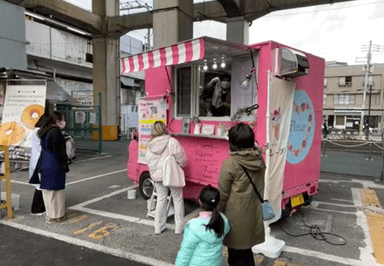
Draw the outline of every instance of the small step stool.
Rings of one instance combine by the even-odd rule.
[[[147,213],[146,217],[155,217],[155,213],[157,201],[157,193],[155,185],[153,191],[153,192],[150,198],[150,199],[147,200]],[[174,209],[171,196],[168,195],[167,198],[167,217],[173,216],[175,212]]]

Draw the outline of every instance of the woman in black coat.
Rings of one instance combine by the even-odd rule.
[[[39,133],[42,148],[40,165],[41,181],[40,187],[43,191],[43,195],[47,214],[46,221],[48,223],[60,222],[66,219],[65,212],[65,193],[64,193],[66,178],[66,173],[69,171],[68,166],[68,160],[66,152],[65,140],[61,130],[65,127],[66,123],[62,113],[55,111],[52,115],[51,123],[40,128]]]

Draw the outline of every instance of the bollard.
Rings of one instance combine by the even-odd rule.
[[[323,139],[323,155],[322,156],[326,157],[327,156],[326,153],[326,141],[327,140]]]
[[[370,142],[369,145],[369,156],[367,160],[374,160],[371,158],[372,148],[372,142]]]

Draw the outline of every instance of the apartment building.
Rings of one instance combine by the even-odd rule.
[[[382,129],[384,120],[383,117],[383,106],[384,64],[373,64],[369,70],[365,102],[363,106],[363,101],[365,86],[366,65],[348,65],[345,63],[331,62],[327,62],[325,73],[323,106],[323,119],[327,122],[328,128],[343,129],[361,129],[361,119],[363,116],[363,126],[367,126],[376,129]]]

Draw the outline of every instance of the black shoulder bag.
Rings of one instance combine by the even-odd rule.
[[[263,220],[266,221],[270,220],[274,218],[275,218],[275,214],[273,210],[271,205],[268,200],[263,200],[256,187],[252,180],[247,171],[243,165],[239,164],[240,165],[247,176],[253,187],[261,202],[263,216]]]

